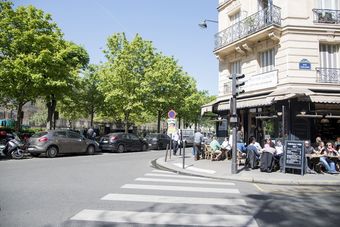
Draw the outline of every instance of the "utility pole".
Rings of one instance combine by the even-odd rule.
[[[232,96],[230,99],[230,117],[229,121],[232,127],[232,158],[231,173],[236,175],[237,171],[237,129],[238,125],[237,106],[237,96],[240,94],[244,93],[244,91],[241,87],[246,83],[244,82],[238,82],[238,80],[243,78],[246,76],[243,74],[233,74],[228,78],[232,80]]]

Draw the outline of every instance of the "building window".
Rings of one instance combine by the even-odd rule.
[[[319,9],[338,10],[340,9],[340,1],[338,0],[318,0],[317,3],[318,4],[317,7]]]
[[[268,0],[258,0],[258,9],[259,11],[264,9],[268,7],[269,3]]]
[[[231,24],[234,24],[239,22],[240,20],[240,11],[238,11],[238,12],[230,16],[230,20]]]
[[[240,74],[241,72],[241,62],[239,61],[234,61],[236,62],[232,62],[230,65],[230,74]]]
[[[319,50],[320,52],[320,67],[323,68],[340,68],[340,56],[339,54],[340,44],[320,44]]]
[[[271,71],[275,69],[275,49],[273,48],[266,51],[260,53],[260,57],[259,61],[260,65],[260,69],[262,73]]]
[[[230,91],[229,87],[229,83],[224,83],[223,86],[223,94],[228,94]]]

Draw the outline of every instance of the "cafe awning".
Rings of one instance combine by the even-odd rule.
[[[258,96],[256,97],[240,99],[237,100],[237,108],[240,109],[253,107],[257,107],[262,106],[271,105],[272,103],[273,98],[269,98],[268,100],[267,96]],[[229,99],[228,101],[224,101],[219,103],[217,108],[219,112],[220,111],[225,110],[230,110],[230,104]]]
[[[201,116],[202,116],[207,112],[212,112],[213,110],[213,105],[214,105],[219,101],[215,100],[202,106],[201,107]]]
[[[284,88],[280,88],[275,90],[271,93],[268,96],[269,100],[271,97],[273,102],[278,101],[285,100],[297,97],[305,96],[309,96],[315,93],[306,88],[300,87],[286,87]]]
[[[340,104],[340,93],[336,94],[330,94],[332,95],[326,94],[328,95],[322,94],[317,94],[311,95],[309,96],[311,101],[315,103],[325,103]]]

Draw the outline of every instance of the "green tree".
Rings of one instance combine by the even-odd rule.
[[[101,82],[99,86],[105,98],[105,102],[111,107],[115,107],[125,126],[125,132],[128,132],[128,128],[133,122],[142,117],[141,113],[144,109],[143,101],[145,94],[142,89],[141,85],[145,78],[145,74],[148,68],[152,66],[154,57],[154,49],[151,42],[143,40],[138,34],[130,43],[126,38],[124,33],[117,33],[108,38],[107,47],[105,53],[108,60],[101,73]]]
[[[88,55],[84,49],[64,40],[61,31],[52,20],[50,15],[32,6],[13,9],[12,3],[5,1],[0,1],[0,93],[2,102],[10,102],[16,106],[18,119],[16,129],[19,130],[20,126],[20,115],[23,105],[29,101],[33,101],[40,96],[48,97],[48,122],[51,122],[52,117],[56,104],[56,96],[61,95],[72,86],[78,68],[85,65],[88,61]]]
[[[155,57],[155,61],[151,68],[147,72],[145,79],[142,83],[142,88],[145,95],[144,103],[148,111],[153,115],[157,116],[157,131],[160,132],[160,123],[162,116],[164,117],[169,110],[178,106],[178,102],[183,98],[182,93],[183,95],[182,88],[186,89],[185,88],[185,81],[183,84],[183,72],[176,62],[173,57],[164,56],[159,52]]]

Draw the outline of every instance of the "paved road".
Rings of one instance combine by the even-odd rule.
[[[240,182],[221,181],[175,174],[154,169],[150,165],[150,161],[161,156],[160,151],[150,151],[146,152],[117,154],[106,153],[102,155],[88,156],[66,156],[53,159],[41,158],[0,161],[0,170],[2,174],[0,189],[0,226],[50,227],[59,226],[67,227],[88,226],[104,227],[111,226],[185,226],[287,226],[337,226],[340,221],[340,188],[334,187],[315,187],[311,188],[252,184]]]

